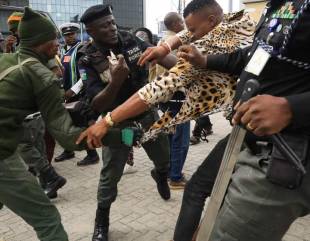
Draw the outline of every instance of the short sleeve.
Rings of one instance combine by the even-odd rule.
[[[190,44],[192,36],[192,35],[188,30],[184,30],[176,34],[176,35],[180,40],[182,44],[183,45]]]

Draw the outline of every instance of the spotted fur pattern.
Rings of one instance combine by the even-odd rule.
[[[174,118],[167,112],[154,124],[146,135],[152,136],[161,131],[170,131],[172,126],[179,124],[198,117],[205,113],[210,113],[224,108],[231,103],[233,97],[235,92],[237,77],[227,74],[195,67],[183,59],[179,59],[176,65],[168,71],[157,77],[157,79],[147,85],[139,91],[139,96],[147,103],[151,105],[161,102],[165,102],[169,100],[176,91],[184,91],[186,98],[178,114]],[[192,43],[198,50],[204,54],[214,54],[229,53],[241,48],[251,45],[255,27],[255,23],[248,15],[243,12],[238,12],[226,15],[225,14],[223,22],[202,38]],[[181,36],[182,43],[190,43],[191,34],[187,33]]]

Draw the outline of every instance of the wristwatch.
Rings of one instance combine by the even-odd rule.
[[[108,112],[105,117],[105,120],[110,127],[113,127],[114,126],[114,122],[112,120],[111,116],[111,112]]]

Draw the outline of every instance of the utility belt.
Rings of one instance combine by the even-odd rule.
[[[40,112],[36,112],[36,113],[31,114],[26,117],[24,121],[26,122],[36,119],[41,118],[41,113]]]
[[[283,187],[289,189],[295,189],[301,186],[304,174],[294,163],[281,152],[277,146],[268,139],[256,140],[252,138],[247,137],[245,140],[245,144],[250,151],[255,155],[266,155],[268,167],[266,174],[266,178],[272,183]],[[306,168],[308,164],[309,154],[309,145],[310,137],[306,135],[301,135],[282,133],[283,138],[298,157],[302,165]]]

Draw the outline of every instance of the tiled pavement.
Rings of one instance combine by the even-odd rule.
[[[110,236],[110,241],[168,241],[172,236],[180,205],[182,195],[182,191],[172,191],[172,197],[170,201],[166,202],[161,199],[157,193],[154,182],[149,174],[152,166],[143,149],[135,149],[134,157],[136,166],[139,170],[137,173],[124,176],[119,184],[119,195],[112,207],[111,215]],[[58,172],[67,178],[68,182],[64,188],[59,192],[59,197],[54,202],[61,214],[63,223],[69,235],[70,241],[90,241],[93,229],[94,218],[96,206],[96,193],[101,163],[96,165],[81,168],[76,166],[76,162],[85,156],[85,152],[77,152],[75,159],[60,163],[53,164]],[[221,114],[217,114],[210,117],[214,125],[214,134],[209,137],[209,143],[202,143],[190,147],[184,170],[187,177],[189,177],[216,143],[220,139],[229,131],[229,127],[227,123],[223,118]],[[36,241],[37,239],[33,230],[20,218],[4,207],[0,212],[0,241]],[[291,228],[284,241],[310,241],[310,216],[298,220]],[[62,150],[58,146],[57,154]]]

